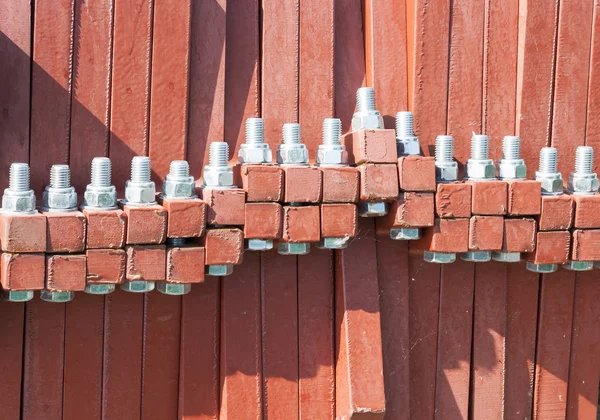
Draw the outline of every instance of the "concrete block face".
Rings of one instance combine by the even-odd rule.
[[[472,186],[472,201],[471,210],[473,215],[505,215],[507,212],[507,191],[508,189],[506,181],[494,180],[490,181],[465,181]]]
[[[396,163],[397,157],[396,137],[394,129],[372,129],[370,130],[364,129],[351,132],[343,136],[342,142],[345,146],[349,155],[348,159],[350,164],[377,163]]]
[[[203,239],[205,250],[205,265],[241,264],[243,259],[244,241],[243,230],[232,228],[222,228],[220,229],[207,229],[206,235]]]
[[[360,174],[360,200],[365,201],[392,201],[398,198],[399,193],[398,184],[398,179],[397,166],[390,164],[365,164],[358,167]]]
[[[498,251],[502,249],[504,229],[504,221],[503,217],[495,216],[473,216],[470,218],[469,233],[469,250],[476,251]]]
[[[17,253],[38,253],[46,251],[47,243],[47,224],[45,215],[40,213],[29,215],[25,215],[0,213],[0,240],[2,251]]]
[[[154,244],[161,244],[165,242],[167,229],[167,212],[161,205],[142,206],[138,206],[127,204],[123,206],[123,210],[127,219],[127,230],[126,241],[127,245]]]
[[[86,240],[87,223],[86,218],[83,213],[78,211],[74,212],[63,213],[43,212],[46,217],[47,225],[47,242],[46,253],[74,253],[83,252],[85,248]]]
[[[205,272],[205,251],[204,247],[198,246],[184,246],[182,247],[171,247],[167,248],[166,273],[166,281],[172,283],[203,283]]]
[[[323,188],[322,199],[322,203],[357,203],[359,196],[360,176],[357,168],[353,167],[321,167]]]
[[[600,229],[591,229],[587,230],[575,229],[572,233],[572,242],[571,259],[574,261],[600,261]]]
[[[244,238],[249,239],[279,239],[282,234],[282,227],[283,211],[282,206],[278,203],[246,203],[245,208]]]
[[[202,198],[207,205],[206,222],[209,226],[219,225],[230,226],[243,226],[244,222],[244,209],[246,198],[245,190],[239,189],[228,189],[222,190],[206,188],[202,190]]]
[[[201,237],[204,233],[206,228],[207,206],[205,202],[199,198],[187,199],[160,198],[159,201],[166,211],[168,216],[167,233],[167,238],[194,238]]]
[[[353,204],[321,204],[321,237],[341,238],[346,237],[355,237],[357,233],[357,207]]]
[[[4,252],[1,256],[0,263],[0,277],[3,290],[12,290],[16,291],[25,290],[41,290],[45,288],[46,260],[45,254],[41,253],[31,253],[27,254],[9,253]]]
[[[536,233],[536,247],[535,251],[526,255],[527,262],[528,261],[535,264],[563,264],[567,262],[570,255],[571,233],[568,231],[554,231],[540,232],[542,231]]]
[[[247,202],[279,202],[283,201],[284,182],[284,173],[281,167],[269,165],[243,165],[240,167],[243,188],[246,192]]]
[[[442,219],[436,218],[433,227],[429,228],[423,229],[421,239],[411,242],[411,249],[425,250],[434,252],[457,253],[467,252],[469,243],[469,224],[470,220],[468,218],[452,219]]]
[[[283,206],[283,229],[281,241],[286,242],[304,243],[307,242],[318,242],[320,239],[320,210],[319,206],[307,206],[299,207]]]
[[[574,210],[573,196],[565,194],[561,195],[555,196],[541,196],[541,210],[540,214],[537,218],[538,222],[538,227],[540,231],[545,231],[566,230],[570,228],[573,222]]]
[[[86,249],[112,249],[124,247],[126,241],[127,219],[123,211],[119,209],[104,211],[92,210],[84,209],[82,212],[86,218],[87,224]]]
[[[84,291],[86,284],[86,256],[81,254],[66,255],[46,255],[46,285],[45,289],[49,291]]]
[[[321,201],[322,193],[322,173],[317,167],[303,166],[291,167],[283,167],[285,180],[284,199],[284,203],[317,203]]]
[[[571,195],[574,205],[574,212],[573,227],[577,229],[595,229],[600,228],[600,194],[595,195]]]
[[[166,272],[166,247],[163,245],[132,245],[126,247],[127,258],[126,277],[126,281],[161,281],[165,280]]]
[[[534,180],[518,180],[514,181],[507,181],[508,189],[507,214],[513,216],[526,216],[539,215],[541,210],[541,183]]]
[[[436,192],[435,158],[431,157],[415,156],[403,156],[398,159],[399,186],[401,191]]]
[[[87,284],[120,284],[125,281],[127,262],[127,254],[125,250],[121,249],[89,249],[86,251],[87,261]]]
[[[466,218],[471,217],[472,188],[470,184],[457,182],[455,183],[445,183],[437,185],[437,191],[435,195],[435,205],[437,217],[444,218]]]
[[[509,252],[519,252],[524,253],[533,252],[535,249],[536,231],[537,232],[535,219],[529,218],[522,218],[508,219],[508,218],[504,220],[504,235],[502,251]]]

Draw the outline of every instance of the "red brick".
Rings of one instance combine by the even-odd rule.
[[[358,169],[354,167],[320,167],[323,179],[322,203],[357,203],[359,196],[360,177]]]
[[[41,290],[45,288],[46,259],[45,254],[41,253],[20,254],[14,253],[3,253],[0,261],[1,269],[1,282],[3,290]]]
[[[241,165],[242,184],[247,196],[246,200],[249,202],[279,202],[283,201],[284,182],[284,173],[282,168],[274,165]]]
[[[86,249],[122,248],[125,244],[126,236],[126,222],[127,220],[123,211],[119,209],[106,211],[85,209],[82,211],[85,216],[87,221],[87,226]]]
[[[207,216],[206,203],[199,198],[185,199],[179,199],[160,197],[159,202],[166,211],[168,216],[167,231],[167,237],[172,238],[191,238],[200,237],[204,234],[206,227],[206,220]]]
[[[242,226],[244,223],[245,199],[245,191],[241,189],[222,189],[224,190],[204,188],[202,191],[202,197],[207,205],[207,210],[206,223],[210,225],[235,226]]]
[[[161,281],[165,280],[166,272],[166,247],[163,245],[134,245],[126,247],[127,255],[127,259],[126,280],[131,281]]]
[[[437,185],[437,191],[435,196],[436,208],[436,213],[439,218],[467,218],[471,217],[472,188],[470,184],[456,182],[451,183],[442,183]]]
[[[185,246],[181,247],[170,247],[167,249],[166,274],[166,281],[172,283],[200,283],[204,282],[205,266],[205,251],[204,247],[198,246]]]
[[[594,229],[586,230],[574,229],[572,235],[572,254],[571,259],[575,261],[600,261],[600,229]]]
[[[398,198],[399,193],[398,184],[398,174],[396,165],[386,164],[366,164],[358,167],[360,174],[360,199],[364,201],[392,201]]]
[[[230,228],[232,229],[223,228],[221,229],[208,229],[204,238],[205,256],[205,265],[241,264],[243,260],[244,240],[243,233],[240,229]]]
[[[573,206],[572,196],[565,194],[554,196],[541,196],[541,212],[538,218],[538,228],[542,231],[565,230],[570,228],[572,223],[574,204]]]
[[[507,211],[507,193],[508,189],[506,181],[495,180],[490,181],[465,181],[472,186],[472,193],[471,210],[473,215],[505,215]]]
[[[245,208],[244,238],[249,239],[280,239],[282,232],[282,215],[283,211],[281,205],[277,203],[246,203]]]
[[[593,229],[600,228],[600,194],[594,195],[571,195],[574,203],[574,216],[573,227],[579,229]]]
[[[518,216],[533,215],[539,215],[541,208],[541,183],[534,180],[516,180],[514,181],[508,181],[508,197],[507,202],[508,206],[507,211],[508,215]]]
[[[535,264],[563,264],[567,262],[569,258],[570,251],[571,235],[569,231],[550,231],[546,232],[537,232],[536,239],[536,247],[535,251],[526,255],[527,262],[528,261]]]
[[[46,289],[49,291],[84,291],[86,284],[86,255],[77,254],[75,255],[46,255]]]
[[[46,253],[70,253],[83,252],[85,248],[86,238],[86,228],[87,226],[86,219],[83,213],[76,211],[74,212],[61,213],[57,212],[42,212],[46,216],[47,226],[47,244]]]
[[[25,215],[4,213],[0,213],[0,240],[2,251],[21,253],[38,253],[46,251],[47,241],[47,228],[46,217],[42,214],[38,213],[29,215]]]
[[[321,237],[336,238],[351,237],[355,237],[357,233],[357,207],[353,204],[321,204]]]
[[[436,191],[436,184],[435,161],[435,157],[409,156],[403,156],[398,159],[399,186],[401,191],[415,191],[432,192]]]
[[[143,206],[137,206],[130,204],[125,204],[123,208],[127,221],[127,230],[126,241],[127,245],[150,244],[160,244],[164,243],[166,239],[167,223],[167,213],[163,207],[159,205]]]
[[[321,201],[322,193],[322,173],[317,167],[305,166],[290,166],[284,167],[285,179],[284,202],[289,203],[317,203]]]
[[[504,221],[503,217],[495,216],[472,216],[470,220],[469,231],[469,250],[482,250],[489,251],[502,250],[504,227]]]
[[[375,163],[396,163],[397,157],[397,151],[395,129],[374,129],[372,130],[359,130],[349,133],[344,136],[342,141],[345,145],[348,152],[350,164]]]
[[[429,227],[434,225],[434,194],[425,192],[402,192],[398,200],[391,203],[388,215],[384,217],[383,223],[388,227]]]
[[[282,241],[299,243],[310,242],[318,242],[320,239],[320,211],[319,206],[305,206],[299,207],[283,206],[283,226]]]
[[[436,218],[432,228],[423,229],[422,238],[411,243],[411,249],[420,249],[435,252],[458,253],[467,252],[469,243],[469,218],[455,219],[440,219]]]
[[[534,219],[526,218],[518,218],[514,219],[504,219],[504,237],[502,251],[509,252],[531,252],[535,249],[536,231],[536,222]]]
[[[122,249],[89,249],[86,251],[87,261],[87,284],[120,284],[125,281],[127,257],[127,253]]]

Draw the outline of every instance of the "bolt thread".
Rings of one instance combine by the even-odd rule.
[[[540,150],[539,167],[539,172],[547,174],[557,173],[557,149],[550,147],[545,147]]]
[[[357,102],[357,110],[360,112],[376,111],[375,98],[375,90],[371,87],[362,87],[357,90],[356,96]]]
[[[96,157],[92,159],[91,172],[91,185],[95,187],[109,187],[111,184],[111,162],[109,158],[103,157]]]
[[[336,118],[328,118],[323,120],[323,145],[339,145],[341,142],[341,134],[342,130],[341,125],[341,120]]]
[[[520,141],[519,137],[515,136],[504,136],[502,144],[503,155],[503,159],[510,160],[515,160],[520,159]]]
[[[592,147],[588,146],[579,146],[576,151],[575,172],[579,174],[593,174],[593,166],[594,152]]]
[[[396,134],[398,138],[414,137],[414,117],[412,113],[413,112],[403,111],[396,114]]]
[[[301,134],[300,125],[296,123],[287,123],[283,125],[282,131],[283,143],[286,144],[301,144]]]
[[[446,135],[440,135],[436,137],[435,150],[435,160],[438,162],[453,162],[453,137]]]
[[[53,188],[66,188],[70,187],[70,169],[68,165],[54,165],[51,167],[50,178],[50,186]]]
[[[150,182],[151,178],[151,162],[149,157],[143,156],[136,156],[132,159],[131,172],[131,182]]]
[[[12,163],[10,167],[9,178],[9,189],[12,191],[19,192],[28,191],[30,188],[30,169],[27,163]]]
[[[229,145],[225,142],[216,142],[212,141],[210,145],[209,158],[209,162],[210,166],[217,167],[222,167],[228,165],[229,153]]]
[[[189,177],[190,170],[188,162],[183,160],[174,160],[170,164],[169,176],[179,178]]]
[[[168,238],[167,241],[170,246],[179,247],[184,246],[186,243],[186,238]]]
[[[264,144],[264,124],[262,118],[247,118],[245,127],[246,133],[246,144]]]
[[[480,160],[487,160],[489,157],[489,149],[488,144],[489,140],[487,135],[477,135],[473,134],[471,141],[471,159]]]

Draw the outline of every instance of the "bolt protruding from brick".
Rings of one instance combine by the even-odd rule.
[[[183,160],[175,160],[170,163],[170,168],[168,176],[175,178],[185,178],[189,177],[190,170],[189,163]]]
[[[516,160],[520,159],[520,141],[519,137],[515,136],[504,136],[502,144],[503,155],[503,159],[508,160]]]
[[[599,181],[596,174],[593,171],[594,152],[592,147],[588,146],[579,146],[576,151],[575,171],[570,174],[567,187],[568,191],[574,194],[594,194],[598,192],[599,186]]]
[[[264,124],[262,118],[247,118],[245,125],[246,141],[240,147],[238,154],[238,159],[241,164],[264,164],[272,162],[272,153],[268,144],[264,143]]]
[[[374,88],[370,87],[362,87],[357,90],[356,96],[357,104],[357,112],[367,112],[376,110],[375,97],[375,93]]]
[[[136,156],[132,159],[131,170],[131,181],[140,183],[147,182],[151,181],[151,162],[149,157],[143,156]]]
[[[181,247],[185,245],[186,243],[186,238],[168,238],[167,241],[168,245],[174,247]]]
[[[446,135],[440,135],[436,137],[435,152],[436,182],[440,183],[457,181],[458,177],[458,164],[453,159],[453,137]]]
[[[245,128],[246,144],[264,144],[264,123],[262,118],[246,118]]]
[[[225,142],[211,142],[210,146],[209,155],[209,165],[213,167],[222,167],[228,165],[229,151],[229,145]]]
[[[503,157],[498,162],[498,174],[500,179],[507,180],[514,180],[525,179],[527,175],[527,169],[524,160],[520,158],[520,138],[516,136],[504,136],[502,143]],[[502,258],[508,258],[505,254]],[[517,257],[513,257],[514,260]],[[505,262],[509,262],[507,259]]]
[[[592,147],[588,146],[579,146],[576,150],[575,174],[586,175],[593,173],[593,166],[594,152]]]
[[[414,135],[414,118],[412,112],[404,111],[396,113],[396,135],[397,151],[399,156],[420,155],[420,146],[418,138]]]
[[[28,164],[24,163],[12,163],[10,167],[9,180],[9,190],[13,192],[24,192],[30,190],[30,169]]]
[[[563,194],[563,181],[561,173],[557,169],[557,149],[550,147],[545,147],[540,150],[539,169],[535,174],[535,179],[541,183],[542,195],[559,195]]]
[[[317,165],[322,166],[347,166],[348,155],[344,145],[341,144],[341,120],[336,118],[329,118],[324,119],[322,128],[323,132],[322,144],[318,146],[316,161]]]
[[[322,137],[323,145],[339,145],[341,142],[341,132],[342,134],[341,120],[336,118],[327,118],[323,120],[322,133]]]
[[[68,165],[60,164],[51,166],[50,177],[50,183],[45,189],[42,196],[43,200],[42,208],[47,211],[62,212],[69,212],[77,210],[77,195],[73,186],[71,186],[70,177],[70,169]]]
[[[301,134],[300,125],[296,123],[287,123],[283,125],[282,132],[282,144],[280,144],[276,155],[277,163],[284,165],[307,165],[309,160],[308,151],[306,147],[301,141]]]
[[[92,159],[91,172],[91,183],[87,185],[84,195],[84,203],[83,208],[102,210],[109,210],[117,208],[117,196],[116,189],[111,183],[111,162],[109,158],[103,157],[96,157]]]
[[[357,102],[357,109],[352,118],[352,130],[371,129],[383,129],[384,127],[383,120],[380,114],[376,109],[375,98],[375,90],[371,87],[362,87],[357,90],[356,96]]]
[[[204,187],[222,189],[230,189],[234,187],[233,180],[233,167],[229,163],[229,145],[225,142],[217,142],[213,141],[210,145],[209,154],[209,164],[204,167]]]
[[[545,147],[540,150],[539,167],[539,173],[544,174],[554,174],[558,172],[557,167],[557,149],[552,147]]]
[[[34,192],[30,187],[30,169],[28,164],[24,163],[12,163],[10,168],[9,177],[9,187],[4,192],[2,199],[2,212],[11,213],[32,214],[36,213],[36,200]]]
[[[197,197],[195,193],[195,180],[190,174],[190,170],[189,163],[184,160],[175,160],[170,163],[170,169],[163,182],[162,197],[182,199],[188,199]]]
[[[296,123],[287,123],[283,125],[282,132],[282,138],[284,144],[301,144],[301,133],[300,124]]]
[[[67,165],[52,165],[50,173],[50,186],[53,188],[67,188],[71,186],[70,179],[70,167]]]
[[[471,159],[478,160],[487,160],[489,157],[489,139],[487,135],[481,135],[473,134],[471,141]]]
[[[136,156],[132,158],[131,169],[131,179],[126,182],[125,194],[126,202],[138,206],[146,206],[153,205],[157,202],[155,198],[156,192],[155,184],[151,179],[151,162],[149,157],[143,156]]]
[[[496,172],[496,168],[493,162],[489,157],[489,140],[487,135],[473,134],[471,140],[471,155],[466,164],[466,175],[467,179],[479,181],[495,180]]]

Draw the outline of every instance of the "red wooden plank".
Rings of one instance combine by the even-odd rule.
[[[226,26],[225,0],[192,2],[191,17],[190,62],[189,105],[188,109],[189,115],[187,154],[191,173],[196,179],[201,178],[203,165],[208,162],[208,150],[210,141],[223,141],[224,129],[225,46]]]
[[[181,335],[181,346],[179,388],[179,418],[186,420],[215,419],[219,416],[219,341],[220,317],[220,278],[207,276],[204,283],[193,285],[191,292],[183,297]]]
[[[90,163],[95,156],[107,156],[109,144],[109,122],[112,46],[113,8],[113,0],[103,0],[91,3],[81,0],[76,0],[73,51],[73,76],[70,136],[71,140],[69,151],[70,161],[74,163],[71,168],[71,180],[81,198],[86,186],[90,181]]]
[[[440,419],[451,418],[468,418],[470,370],[473,311],[473,297],[475,265],[458,259],[455,263],[442,268],[440,294],[437,375],[435,390],[435,417]]]
[[[65,324],[65,304],[48,303],[36,298],[26,304],[25,335],[23,361],[23,382],[22,409],[21,418],[26,420],[37,419],[61,420],[63,412],[63,383]],[[44,394],[44,398],[39,397]]]
[[[172,0],[155,3],[153,29],[150,111],[149,134],[149,155],[152,161],[153,169],[153,180],[160,184],[169,170],[170,162],[174,160],[183,160],[186,156],[186,146],[188,123],[188,85],[190,50],[190,36],[191,4],[190,0]]]
[[[151,22],[154,3],[143,0],[115,0],[114,11],[112,74],[110,115],[110,157],[112,161],[112,179],[119,192],[123,194],[125,181],[130,178],[130,166],[132,157],[136,155],[148,155],[148,117],[150,78]]]
[[[600,4],[594,3],[592,26],[592,32],[588,90],[587,95],[587,116],[585,138],[586,145],[593,146],[597,151],[600,144],[600,84],[598,80],[600,68],[598,64],[600,59]],[[600,166],[600,159],[596,158],[594,164],[594,171],[598,173]]]
[[[21,411],[21,392],[23,365],[23,333],[25,314],[25,304],[20,304],[4,301],[0,303],[0,319],[2,319],[2,325],[0,328],[0,333],[3,338],[0,345],[0,351],[3,356],[0,363],[0,368],[3,373],[2,380],[0,387],[3,397],[3,407],[2,416],[7,419],[12,419],[19,418]]]
[[[597,276],[592,272],[578,273],[575,288],[575,298],[569,376],[567,406],[567,419],[595,419],[597,415],[598,397],[598,387],[600,372],[600,331],[596,326],[599,315],[600,307],[597,303],[600,296],[600,289],[597,283]]]
[[[334,287],[333,270],[333,251],[313,249],[309,255],[298,257],[298,333],[299,355],[299,419],[333,419],[335,415],[334,320],[333,291]]]
[[[220,419],[256,419],[262,417],[262,373],[261,340],[260,276],[261,270],[259,253],[246,253],[243,264],[236,267],[233,273],[222,283],[221,312],[222,317],[221,324],[221,396]]]

